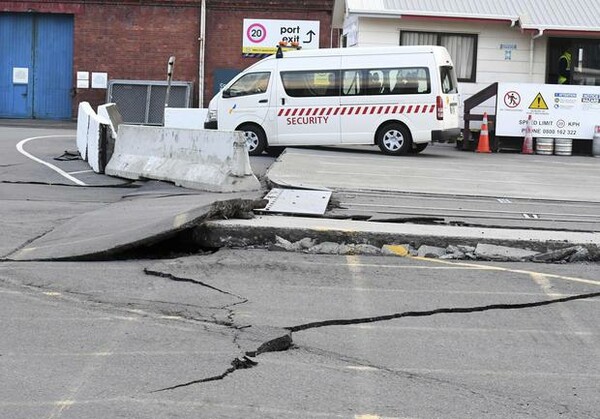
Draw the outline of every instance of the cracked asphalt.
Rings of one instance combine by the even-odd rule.
[[[597,320],[600,309],[600,265],[596,263],[553,264],[461,262],[412,257],[310,254],[252,249],[222,249],[173,257],[169,248],[149,259],[91,262],[0,262],[0,417],[9,419],[152,418],[466,418],[600,418],[600,327]],[[3,140],[0,144],[1,254],[6,255],[72,219],[120,201],[123,196],[142,191],[92,174],[85,179],[103,187],[74,187],[61,184],[50,172],[14,154],[13,143],[23,136],[22,129],[2,128]],[[70,147],[70,130],[43,131],[55,136],[52,144],[34,142],[30,151],[47,158]],[[79,162],[64,162],[62,167],[80,171]]]
[[[372,256],[321,256],[253,250],[221,250],[215,253],[164,260],[143,260],[112,262],[6,262],[0,265],[0,312],[3,334],[0,362],[2,375],[0,407],[5,418],[205,417],[210,418],[345,417],[419,418],[442,417],[551,417],[597,418],[600,401],[597,384],[600,377],[598,309],[598,265],[480,264],[441,263],[431,259]],[[418,313],[418,317],[400,316],[396,313]]]

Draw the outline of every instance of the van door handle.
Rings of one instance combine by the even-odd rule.
[[[285,98],[282,98],[281,100],[281,104],[284,105],[285,105]]]
[[[268,99],[261,99],[263,100],[259,100],[259,103],[268,103]]]

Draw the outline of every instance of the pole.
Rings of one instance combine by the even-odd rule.
[[[169,104],[170,93],[171,83],[173,75],[174,66],[175,60],[175,56],[171,56],[169,59],[167,69],[167,87],[165,95],[165,111],[163,114],[163,126],[166,112],[166,108],[168,108]]]
[[[173,75],[175,59],[175,56],[171,56],[169,59],[167,69],[167,88],[165,98],[165,108],[168,107],[170,93],[171,83]]]
[[[198,108],[204,108],[205,70],[205,52],[206,30],[206,4],[205,0],[202,0],[201,7],[200,25],[199,48],[199,69],[198,90],[199,88],[198,97]]]

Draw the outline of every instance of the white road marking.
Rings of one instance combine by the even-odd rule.
[[[46,166],[72,182],[80,186],[87,186],[85,183],[76,178],[72,176],[68,173],[57,167],[51,164],[32,155],[24,150],[23,146],[28,142],[33,140],[51,138],[70,137],[74,137],[74,135],[49,135],[45,136],[32,137],[27,138],[19,142],[16,146],[17,150],[22,154],[27,157],[37,162]]]
[[[93,170],[89,169],[91,170],[85,170],[70,172],[67,173],[71,175],[77,174],[86,173],[94,172],[93,171]]]

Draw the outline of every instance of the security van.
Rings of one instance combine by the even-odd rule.
[[[377,145],[384,154],[397,155],[423,151],[431,141],[445,141],[459,136],[459,98],[457,82],[450,55],[443,46],[399,46],[395,47],[349,48],[290,51],[267,57],[246,69],[229,82],[210,102],[205,128],[243,131],[248,143],[249,154],[259,155],[269,147],[311,145]]]

